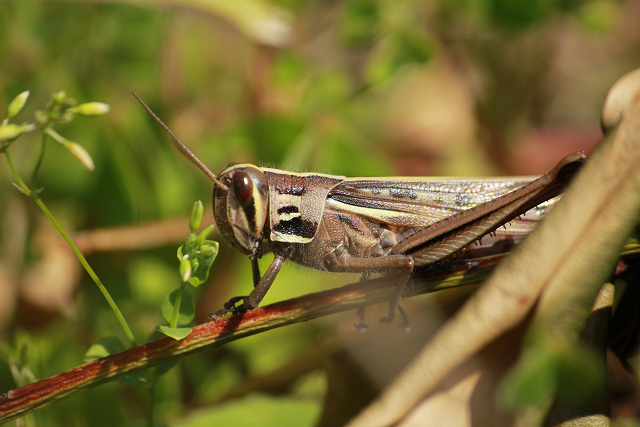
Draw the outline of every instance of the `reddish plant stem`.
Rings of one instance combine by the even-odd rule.
[[[119,353],[90,362],[54,376],[8,392],[0,397],[0,424],[16,418],[29,412],[120,377],[180,358],[207,348],[216,347],[237,339],[279,327],[386,301],[391,295],[397,282],[397,275],[353,284],[280,302],[242,314],[199,325],[184,340],[176,341],[167,337],[133,347]],[[454,287],[482,282],[504,255],[482,259],[479,267],[468,271],[448,272],[416,280],[413,292],[407,286],[407,293],[418,294]],[[459,270],[466,270],[465,266],[455,266]]]
[[[8,392],[0,396],[0,425],[32,411],[123,376],[174,360],[205,349],[219,346],[244,337],[287,325],[311,320],[320,317],[388,301],[394,292],[399,275],[390,275],[381,278],[360,282],[321,292],[306,295],[259,308],[243,314],[229,317],[195,327],[187,337],[179,341],[167,337],[133,347],[121,352],[90,362],[54,376]],[[407,297],[462,286],[480,284],[487,279],[499,262],[507,256],[510,249],[508,245],[497,250],[505,252],[474,259],[489,248],[474,247],[465,255],[477,264],[471,269],[469,264],[449,265],[446,271],[435,274],[431,272],[425,277],[416,276],[405,289],[403,296]],[[640,256],[640,246],[637,232],[634,239],[629,239],[622,253],[622,258]]]

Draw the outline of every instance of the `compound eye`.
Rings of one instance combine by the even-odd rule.
[[[253,183],[248,173],[241,171],[235,171],[232,176],[232,180],[235,198],[241,204],[245,204],[253,198]]]

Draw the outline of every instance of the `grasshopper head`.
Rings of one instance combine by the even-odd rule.
[[[219,229],[224,238],[235,246],[242,252],[248,255],[255,254],[260,247],[263,239],[263,230],[268,211],[268,186],[266,176],[258,167],[250,164],[233,164],[225,168],[217,178],[204,164],[153,112],[134,92],[134,95],[143,106],[165,130],[169,133],[176,148],[210,178],[214,184],[213,200],[214,208],[214,216]]]
[[[260,246],[263,239],[263,230],[268,210],[268,186],[266,177],[260,168],[250,164],[243,163],[230,165],[219,174],[217,179],[227,190],[218,185],[214,185],[213,199],[214,215],[216,223],[222,235],[242,252],[249,255],[255,252]]]

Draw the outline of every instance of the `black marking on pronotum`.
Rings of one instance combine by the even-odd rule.
[[[317,228],[317,224],[307,220],[302,220],[301,216],[298,216],[288,220],[281,220],[274,228],[275,231],[285,234],[289,235],[293,235],[305,238],[310,238],[314,237]]]
[[[285,206],[278,209],[277,212],[278,214],[282,214],[299,213],[299,211],[298,207],[290,205],[289,206]]]
[[[257,230],[255,221],[256,217],[256,213],[254,197],[250,199],[250,200],[241,206],[246,218],[247,218],[249,229],[253,231]]]

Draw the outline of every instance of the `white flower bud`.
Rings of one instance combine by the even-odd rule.
[[[68,111],[84,116],[94,116],[103,115],[109,112],[110,108],[109,104],[104,103],[100,102],[90,102],[88,103],[84,103],[77,106],[69,109]]]
[[[30,91],[24,91],[14,98],[11,102],[7,108],[6,117],[9,118],[15,117],[22,109],[26,103],[27,100],[30,94]]]

